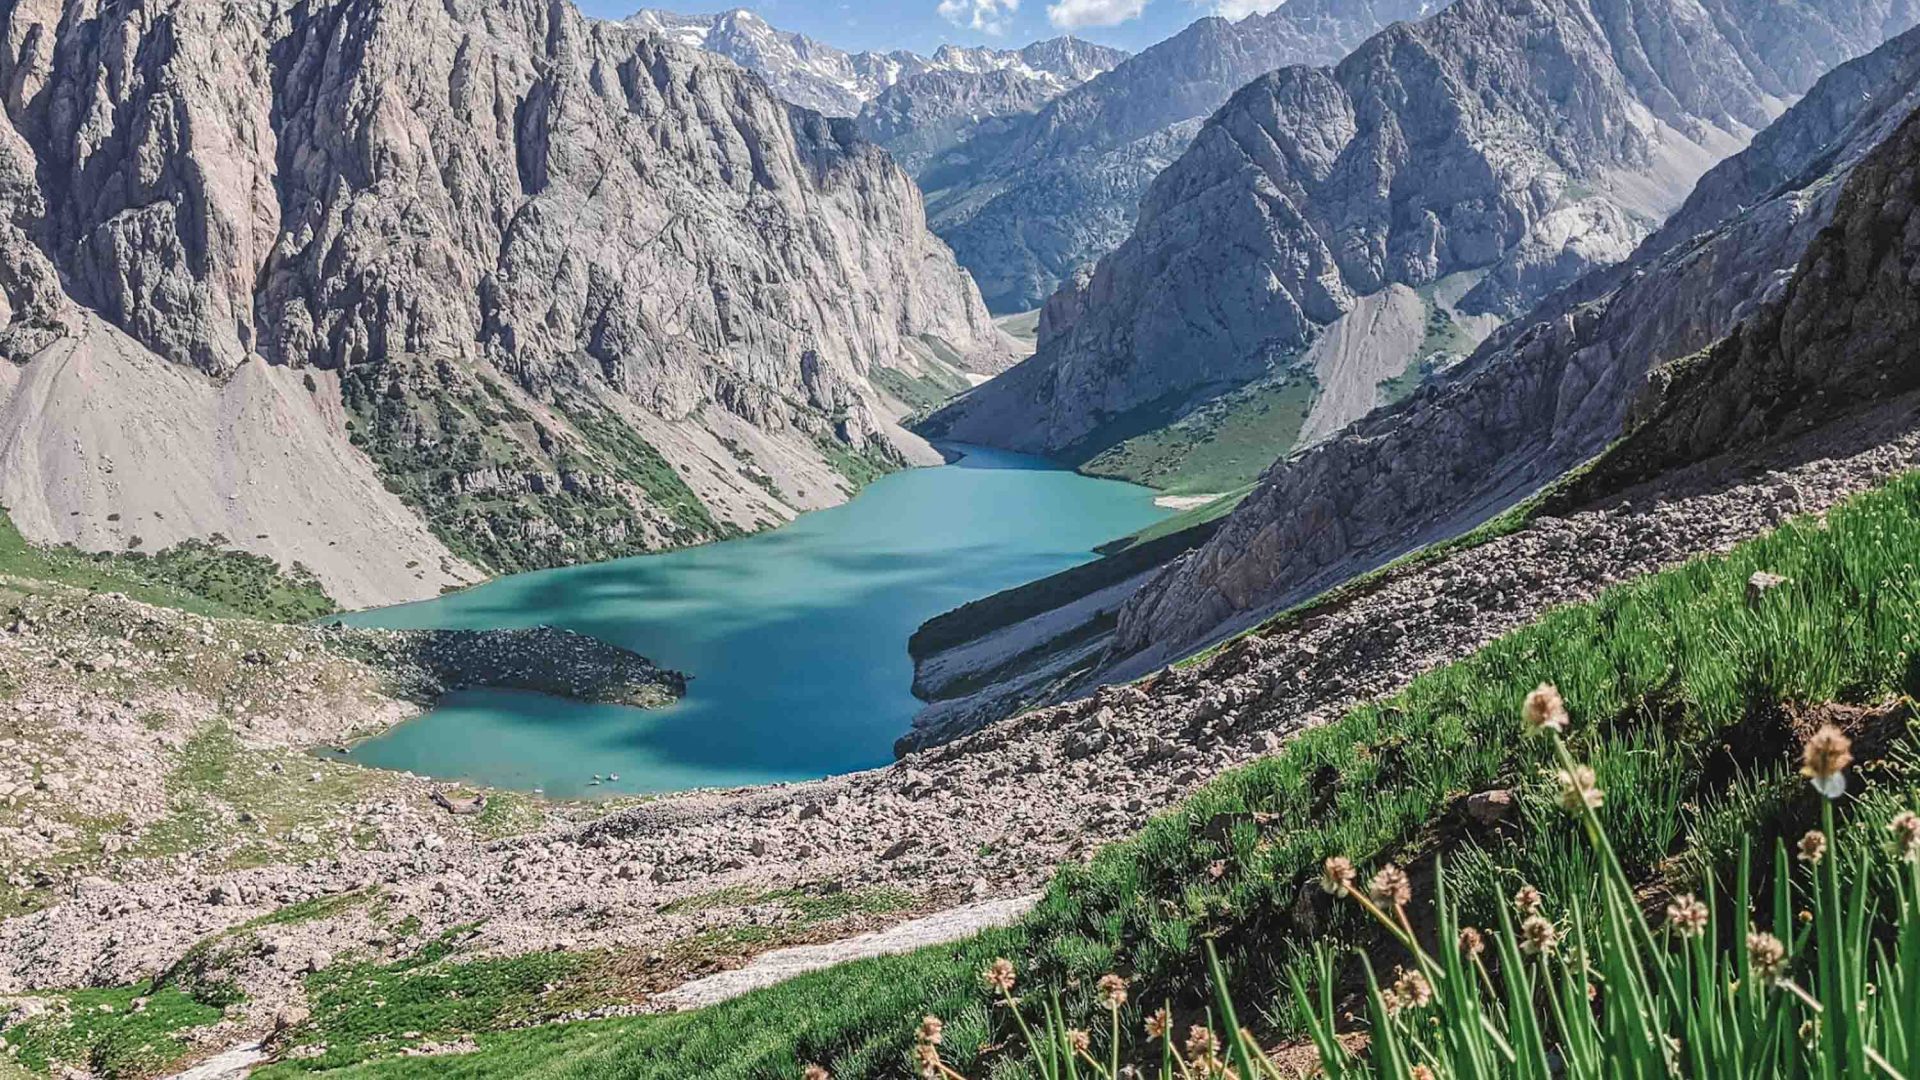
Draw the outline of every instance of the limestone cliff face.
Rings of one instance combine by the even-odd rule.
[[[1624,265],[1594,272],[1494,336],[1460,369],[1398,406],[1375,413],[1332,440],[1272,466],[1255,492],[1210,541],[1139,591],[1122,614],[1116,650],[1122,667],[1152,663],[1426,542],[1460,532],[1604,449],[1645,408],[1647,380],[1699,380],[1712,367],[1679,363],[1677,376],[1660,366],[1698,352],[1739,329],[1732,342],[1757,341],[1768,333],[1788,342],[1861,311],[1865,300],[1839,301],[1821,319],[1777,315],[1783,289],[1803,298],[1838,262],[1834,236],[1870,234],[1869,194],[1885,166],[1868,171],[1862,160],[1899,161],[1901,140],[1913,139],[1908,118],[1920,104],[1920,31],[1913,31],[1834,71],[1744,150],[1704,176],[1686,203]],[[1648,457],[1672,461],[1771,420],[1752,404],[1757,395],[1835,391],[1826,376],[1763,377],[1755,360],[1750,390],[1716,378],[1725,393],[1690,395],[1629,442],[1662,449]],[[1871,394],[1885,387],[1836,361],[1830,378]],[[1908,298],[1859,323],[1891,331],[1912,307]],[[1834,361],[1832,347],[1794,350],[1795,364]],[[1723,358],[1742,346],[1722,345],[1711,354]],[[1851,205],[1842,227],[1834,208]],[[1889,187],[1891,214],[1902,204]],[[1843,250],[1869,252],[1863,240]]]
[[[422,6],[385,0],[150,0],[146,3],[16,0],[0,6],[0,83],[7,96],[0,183],[8,351],[26,362],[80,312],[94,315],[156,356],[224,381],[248,363],[337,373],[351,440],[459,557],[496,571],[616,554],[750,530],[843,498],[852,483],[834,467],[847,454],[893,465],[925,450],[897,432],[869,377],[884,367],[917,373],[955,353],[976,370],[994,371],[1008,356],[971,282],[928,231],[913,182],[850,124],[786,105],[739,67],[636,28],[590,20],[559,0],[455,0]],[[514,498],[478,498],[467,478],[486,475],[571,477],[565,484],[506,483]]]
[[[1821,70],[1869,50],[1920,15],[1910,0],[1858,0],[1814,10],[1743,0],[1679,6],[1660,0],[1464,0],[1419,23],[1395,25],[1332,68],[1282,68],[1246,86],[1212,117],[1186,153],[1154,182],[1132,234],[1090,277],[1073,320],[1053,319],[1028,373],[968,396],[929,425],[953,437],[1040,451],[1101,444],[1102,429],[1147,406],[1159,409],[1272,371],[1364,297],[1394,284],[1421,286],[1461,271],[1484,275],[1460,308],[1509,318],[1587,270],[1620,260],[1672,210],[1694,179],[1765,126]]]
[[[1332,64],[1368,37],[1397,20],[1417,18],[1439,6],[1439,0],[1292,0],[1277,10],[1240,19],[1206,18],[1055,99],[1029,119],[986,138],[975,138],[922,170],[926,188],[942,192],[931,208],[935,231],[952,245],[996,312],[1037,309],[1078,266],[1095,260],[1125,241],[1152,178],[1181,155],[1204,119],[1247,82],[1285,64]]]

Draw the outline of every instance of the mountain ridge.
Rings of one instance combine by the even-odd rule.
[[[849,52],[799,33],[777,29],[764,18],[746,9],[733,9],[714,15],[685,15],[661,9],[642,9],[622,21],[627,25],[658,33],[680,44],[712,51],[761,76],[782,99],[829,116],[851,117],[887,89],[909,79],[931,73],[970,75],[1004,72],[1050,97],[1076,86],[1123,59],[1126,52],[1066,35],[1015,48],[968,47],[944,44],[928,57],[905,49]]]
[[[646,551],[751,531],[842,500],[878,471],[939,458],[892,422],[910,409],[871,381],[880,369],[959,380],[956,362],[988,373],[1009,361],[1008,347],[946,248],[926,231],[920,195],[906,175],[846,122],[787,105],[729,62],[541,0],[453,0],[409,15],[393,4],[263,2],[222,11],[195,2],[95,9],[24,0],[4,11],[5,132],[0,132],[0,246],[10,255],[2,344],[22,367],[6,381],[16,425],[0,446],[0,495],[34,541],[120,549],[220,534],[280,561],[305,563],[348,605],[416,598],[491,573]],[[139,445],[172,445],[201,410],[218,439],[196,445],[193,485]],[[144,399],[157,378],[192,405],[173,417]],[[79,363],[40,364],[53,348],[80,351]],[[108,441],[74,443],[76,428]]]

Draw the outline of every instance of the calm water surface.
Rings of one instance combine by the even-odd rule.
[[[1032,458],[969,447],[958,464],[888,475],[845,506],[812,513],[774,532],[678,552],[515,576],[435,600],[348,616],[354,624],[403,628],[480,628],[558,625],[619,644],[693,676],[686,699],[661,711],[586,704],[522,692],[470,691],[451,696],[433,711],[353,749],[352,758],[366,764],[564,796],[626,794],[809,778],[884,764],[917,708],[905,641],[923,621],[960,604],[1088,560],[1092,547],[1165,517],[1146,488],[1083,477]],[[620,779],[593,786],[594,773]]]

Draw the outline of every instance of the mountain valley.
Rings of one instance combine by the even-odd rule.
[[[0,1080],[709,1080],[1361,1077],[1915,1076],[1920,838],[1920,590],[1920,7],[1908,0],[1302,0],[1195,21],[1133,52],[1133,23],[1080,25],[1086,4],[623,12],[553,0],[4,0],[0,12]]]

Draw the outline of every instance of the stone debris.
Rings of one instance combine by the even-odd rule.
[[[389,957],[406,948],[389,927],[407,918],[423,939],[458,929],[457,953],[503,956],[557,948],[633,950],[790,917],[779,904],[755,899],[780,890],[891,890],[915,897],[914,912],[1033,893],[1060,867],[1130,834],[1221,771],[1271,753],[1300,731],[1398,689],[1419,673],[1461,657],[1556,606],[1589,598],[1605,587],[1735,544],[1775,525],[1781,490],[1810,514],[1920,464],[1920,416],[1911,402],[1814,434],[1749,466],[1713,462],[1565,517],[1544,517],[1497,541],[1388,575],[1337,604],[1196,663],[1018,716],[879,769],[806,783],[696,791],[605,806],[542,803],[519,836],[487,837],[431,799],[438,784],[323,762],[321,791],[358,778],[309,829],[322,843],[309,847],[275,839],[275,862],[228,870],[219,852],[104,856],[80,873],[51,860],[84,839],[72,825],[94,806],[127,808],[134,842],[166,813],[165,763],[220,714],[212,698],[170,690],[151,700],[139,686],[147,655],[210,654],[243,723],[235,728],[249,754],[329,742],[410,714],[410,705],[380,696],[366,667],[328,656],[296,628],[274,628],[273,656],[298,646],[306,660],[245,665],[247,646],[201,645],[197,633],[226,626],[119,600],[86,599],[80,620],[49,605],[21,604],[18,614],[37,627],[108,621],[135,627],[131,674],[85,674],[52,666],[62,654],[92,655],[50,628],[0,636],[0,664],[58,672],[0,710],[0,779],[26,794],[0,813],[0,874],[16,889],[43,889],[44,908],[0,923],[0,991],[127,983],[165,969],[201,940],[296,902],[378,890],[380,921],[362,903],[294,925],[261,928],[259,950],[230,963],[260,1035],[277,1009],[300,1004],[301,978],[351,948]],[[1212,830],[1285,828],[1255,817],[1204,822]],[[165,708],[170,718],[150,730],[139,718]],[[853,928],[878,929],[903,915],[877,916]],[[136,630],[145,619],[170,627],[164,636]],[[36,786],[53,775],[68,780],[62,793]],[[261,826],[228,821],[236,841]]]

